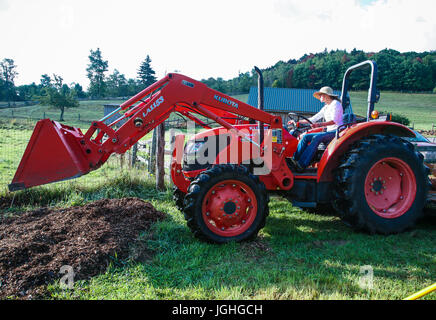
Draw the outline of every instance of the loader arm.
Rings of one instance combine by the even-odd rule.
[[[272,129],[283,127],[281,118],[265,112],[208,87],[203,83],[179,74],[169,74],[163,78],[120,105],[119,109],[100,120],[92,123],[85,135],[80,129],[64,125],[48,119],[41,120],[37,124],[12,182],[9,186],[10,191],[14,191],[54,182],[75,178],[86,174],[101,167],[113,153],[123,154],[144,136],[163,122],[174,112],[178,112],[206,128],[210,127],[193,114],[206,117],[216,122],[238,136],[262,148],[232,125],[249,123],[249,119],[262,122]],[[124,111],[124,115],[107,126],[105,121]],[[127,120],[119,129],[113,129],[121,120]]]

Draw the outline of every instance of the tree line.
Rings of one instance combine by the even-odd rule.
[[[436,92],[436,51],[418,53],[414,52],[401,53],[391,49],[386,49],[376,53],[367,53],[363,51],[354,49],[350,52],[343,50],[333,50],[328,53],[327,49],[322,52],[314,54],[305,54],[299,60],[279,61],[274,65],[263,70],[265,86],[276,87],[318,89],[323,86],[327,85],[337,89],[341,88],[343,75],[350,66],[369,59],[375,60],[379,67],[377,87],[381,90],[415,92]],[[136,78],[128,78],[118,70],[114,69],[113,73],[108,75],[109,62],[103,58],[101,49],[90,50],[89,61],[86,71],[90,84],[86,92],[79,83],[64,84],[61,75],[55,74],[51,75],[45,74],[41,76],[40,82],[26,85],[15,86],[15,79],[18,75],[17,68],[13,59],[4,59],[0,63],[0,101],[14,102],[19,101],[38,100],[55,104],[54,100],[61,100],[68,101],[83,98],[97,99],[111,97],[130,97],[156,81],[155,72],[151,66],[152,61],[148,54],[139,65]],[[253,71],[241,73],[233,79],[211,78],[200,80],[210,87],[226,94],[247,93],[251,86],[257,85],[257,74]],[[368,70],[356,70],[351,74],[350,81],[351,90],[366,90],[369,85],[369,67]]]
[[[355,49],[350,52],[343,50],[325,51],[314,54],[305,54],[299,60],[279,61],[273,66],[262,70],[266,87],[318,89],[324,86],[329,86],[335,89],[341,89],[343,76],[346,70],[351,66],[369,59],[377,61],[378,67],[378,76],[377,87],[381,90],[411,92],[436,92],[436,51],[418,53],[414,52],[401,53],[391,49],[386,49],[376,53],[368,53]],[[252,72],[241,73],[235,78],[226,81],[221,78],[210,78],[201,80],[211,88],[228,94],[245,93],[249,91],[250,87],[257,85],[257,75],[253,68]],[[360,69],[353,71],[350,77],[350,89],[355,90],[367,90],[369,86],[369,66],[368,70]]]
[[[156,81],[155,72],[151,66],[151,59],[149,55],[138,65],[137,78],[128,78],[118,70],[114,69],[113,73],[108,75],[108,69],[109,65],[108,61],[103,58],[101,50],[99,48],[95,50],[90,50],[89,63],[86,70],[88,79],[90,80],[89,88],[85,91],[82,86],[78,83],[65,84],[61,75],[57,74],[50,75],[46,74],[41,75],[39,83],[32,83],[27,85],[15,86],[15,80],[18,75],[18,68],[13,59],[7,58],[0,62],[0,101],[6,101],[9,106],[13,102],[35,100],[51,104],[49,105],[63,104],[73,106],[72,101],[83,98],[97,99],[111,97],[126,97],[134,95]],[[59,100],[65,101],[62,104]]]

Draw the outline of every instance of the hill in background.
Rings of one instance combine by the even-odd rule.
[[[314,54],[306,54],[298,60],[280,61],[270,68],[262,70],[266,86],[272,87],[318,89],[327,85],[337,89],[341,88],[343,75],[350,66],[366,60],[375,60],[378,65],[378,80],[377,85],[378,89],[388,91],[415,92],[436,92],[436,51],[418,53],[414,52],[401,53],[391,49],[385,49],[377,53],[368,53],[355,49],[350,52],[344,50],[326,51]],[[250,87],[257,84],[257,76],[253,69],[252,72],[240,73],[238,77],[228,80],[211,78],[201,80],[210,87],[227,94],[247,93]],[[363,90],[369,88],[369,68],[354,71],[350,78],[350,89],[355,90]]]

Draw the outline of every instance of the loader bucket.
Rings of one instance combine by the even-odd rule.
[[[36,125],[33,133],[22,158],[12,182],[9,186],[9,191],[15,191],[54,182],[75,178],[85,174],[90,171],[85,155],[78,142],[83,135],[80,129],[69,127],[48,119],[44,119],[39,121]]]

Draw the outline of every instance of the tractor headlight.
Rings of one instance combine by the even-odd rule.
[[[202,141],[189,141],[187,144],[185,151],[186,154],[193,154],[197,153],[204,144],[206,142]]]
[[[198,141],[192,140],[187,142],[184,153],[184,163],[189,164],[194,164],[196,161],[197,154],[202,147],[205,143],[205,141]]]

